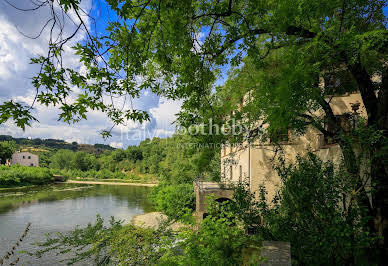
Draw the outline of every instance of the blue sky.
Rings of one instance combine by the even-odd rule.
[[[74,125],[70,125],[57,121],[59,111],[55,108],[36,105],[34,113],[41,123],[33,123],[31,128],[27,128],[24,132],[10,121],[0,126],[0,134],[11,135],[15,137],[48,138],[62,139],[69,142],[76,141],[80,143],[105,143],[118,148],[136,144],[146,138],[171,136],[175,129],[172,123],[175,119],[175,114],[180,110],[181,102],[160,98],[156,95],[148,91],[143,91],[140,98],[135,101],[136,108],[148,111],[151,117],[151,121],[142,125],[130,123],[125,127],[116,127],[113,131],[113,136],[105,141],[101,137],[99,132],[112,126],[104,114],[97,112],[90,112],[87,120]],[[38,71],[37,67],[29,64],[30,58],[44,53],[47,48],[48,31],[44,31],[41,37],[35,40],[28,39],[19,33],[23,32],[31,35],[37,34],[49,16],[46,10],[27,13],[19,11],[7,5],[4,1],[0,1],[0,102],[12,99],[22,102],[31,103],[34,96],[34,89],[31,84],[31,79]],[[83,0],[82,4],[84,9],[91,10],[91,14],[96,20],[96,29],[89,19],[91,29],[104,35],[107,22],[116,20],[116,14],[111,11],[104,0]],[[77,57],[69,53],[65,60],[68,65],[81,71],[81,65]],[[17,0],[12,2],[20,8],[26,8],[31,7],[30,0]],[[70,51],[70,47],[77,41],[82,41],[85,37],[85,33],[80,33],[76,39],[65,48]],[[224,71],[223,76],[217,83],[221,84],[225,79],[226,71]],[[71,32],[72,28],[69,24],[65,30]],[[388,16],[388,8],[386,7],[383,12]],[[225,70],[230,67],[224,66]],[[93,8],[91,2],[94,2]]]
[[[104,114],[97,112],[89,112],[88,120],[72,125],[57,121],[59,111],[55,108],[35,105],[34,115],[39,119],[40,123],[33,123],[31,127],[23,131],[15,126],[11,121],[0,126],[0,134],[11,135],[15,137],[50,138],[63,139],[68,142],[75,141],[82,143],[104,143],[119,148],[137,144],[142,140],[156,136],[162,137],[171,136],[176,128],[172,123],[175,119],[175,114],[180,110],[181,102],[161,98],[149,91],[143,91],[140,98],[134,101],[135,108],[145,110],[150,113],[151,121],[142,125],[134,123],[130,123],[126,126],[114,128],[112,132],[113,136],[105,141],[101,137],[99,132],[112,126]],[[46,9],[29,13],[18,11],[8,5],[3,1],[0,2],[0,102],[11,99],[29,104],[34,96],[34,89],[31,84],[31,79],[38,71],[36,66],[29,64],[30,58],[44,53],[47,48],[48,31],[44,31],[40,38],[33,40],[23,37],[20,31],[31,36],[37,34],[49,16]],[[96,19],[96,29],[94,29],[93,24],[89,21],[92,30],[97,30],[98,34],[103,34],[108,21],[116,19],[114,12],[109,11],[105,1],[101,0],[94,1],[94,5],[91,9],[91,0],[82,1],[84,9],[91,10],[91,15]],[[81,65],[77,57],[69,52],[65,58],[67,65],[82,71]],[[32,7],[29,0],[19,0],[13,2],[18,8],[27,8]],[[71,51],[70,47],[77,41],[82,41],[85,37],[85,33],[81,33],[73,43],[69,43],[65,49]],[[72,25],[68,23],[65,32],[71,33]]]

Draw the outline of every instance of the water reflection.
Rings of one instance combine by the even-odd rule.
[[[4,253],[24,230],[25,227],[28,222],[32,223],[31,229],[23,245],[22,249],[35,249],[31,244],[36,241],[44,239],[44,234],[60,231],[65,231],[73,229],[77,225],[84,225],[95,220],[96,215],[99,214],[107,221],[111,216],[129,222],[134,215],[152,211],[152,207],[146,198],[151,188],[147,187],[123,186],[100,185],[59,184],[49,186],[25,188],[21,189],[9,189],[0,191],[0,254]],[[25,265],[58,265],[58,259],[53,253],[40,260],[36,261],[26,255],[21,255],[21,263]]]

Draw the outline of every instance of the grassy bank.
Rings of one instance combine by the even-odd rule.
[[[99,181],[104,182],[110,180],[122,182],[143,183],[153,183],[157,182],[157,177],[152,174],[144,174],[134,173],[130,172],[110,171],[106,169],[103,169],[98,171],[92,170],[85,171],[75,170],[54,170],[56,174],[63,176],[69,179],[78,180],[86,180]]]
[[[141,186],[147,186],[152,187],[157,185],[157,183],[150,183],[132,182],[127,180],[107,179],[109,180],[90,179],[78,179],[74,180],[70,179],[71,180],[67,180],[66,183],[79,184],[94,184],[113,185],[122,185]]]
[[[105,179],[87,178],[70,178],[70,180],[77,181],[90,181],[109,182],[113,182],[132,183],[139,183],[154,184],[158,184],[158,181],[153,179],[141,180],[123,179]]]
[[[144,184],[156,184],[158,181],[155,175],[147,174],[141,174],[118,172],[114,172],[104,169],[99,171],[89,170],[91,171],[69,170],[65,170],[51,169],[43,167],[30,167],[15,165],[11,166],[0,166],[0,188],[19,187],[35,185],[41,185],[53,183],[55,180],[54,175],[58,175],[65,178],[65,180],[70,179],[81,181],[104,182]]]
[[[30,185],[42,185],[52,183],[54,182],[53,174],[52,170],[46,168],[21,166],[17,165],[11,166],[0,166],[0,187],[18,187]]]

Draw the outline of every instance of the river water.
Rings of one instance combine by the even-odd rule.
[[[107,223],[111,216],[128,223],[136,215],[152,211],[152,207],[147,199],[147,195],[150,191],[150,187],[132,186],[98,185],[57,184],[47,186],[0,190],[0,260],[23,233],[27,224],[31,223],[30,230],[18,249],[32,251],[37,249],[33,242],[45,240],[45,233],[64,232],[74,229],[77,225],[85,226],[90,222],[94,222],[98,213]],[[54,253],[50,253],[39,259],[23,254],[13,255],[6,265],[18,257],[20,258],[18,265],[66,265],[58,261],[65,257],[58,256]]]

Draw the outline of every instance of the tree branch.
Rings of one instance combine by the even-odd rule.
[[[365,107],[367,111],[368,117],[368,124],[371,125],[376,124],[377,120],[378,105],[378,101],[375,92],[375,87],[369,75],[364,66],[362,66],[360,62],[360,57],[357,63],[353,64],[348,64],[347,66],[350,71],[357,82],[360,93]]]

